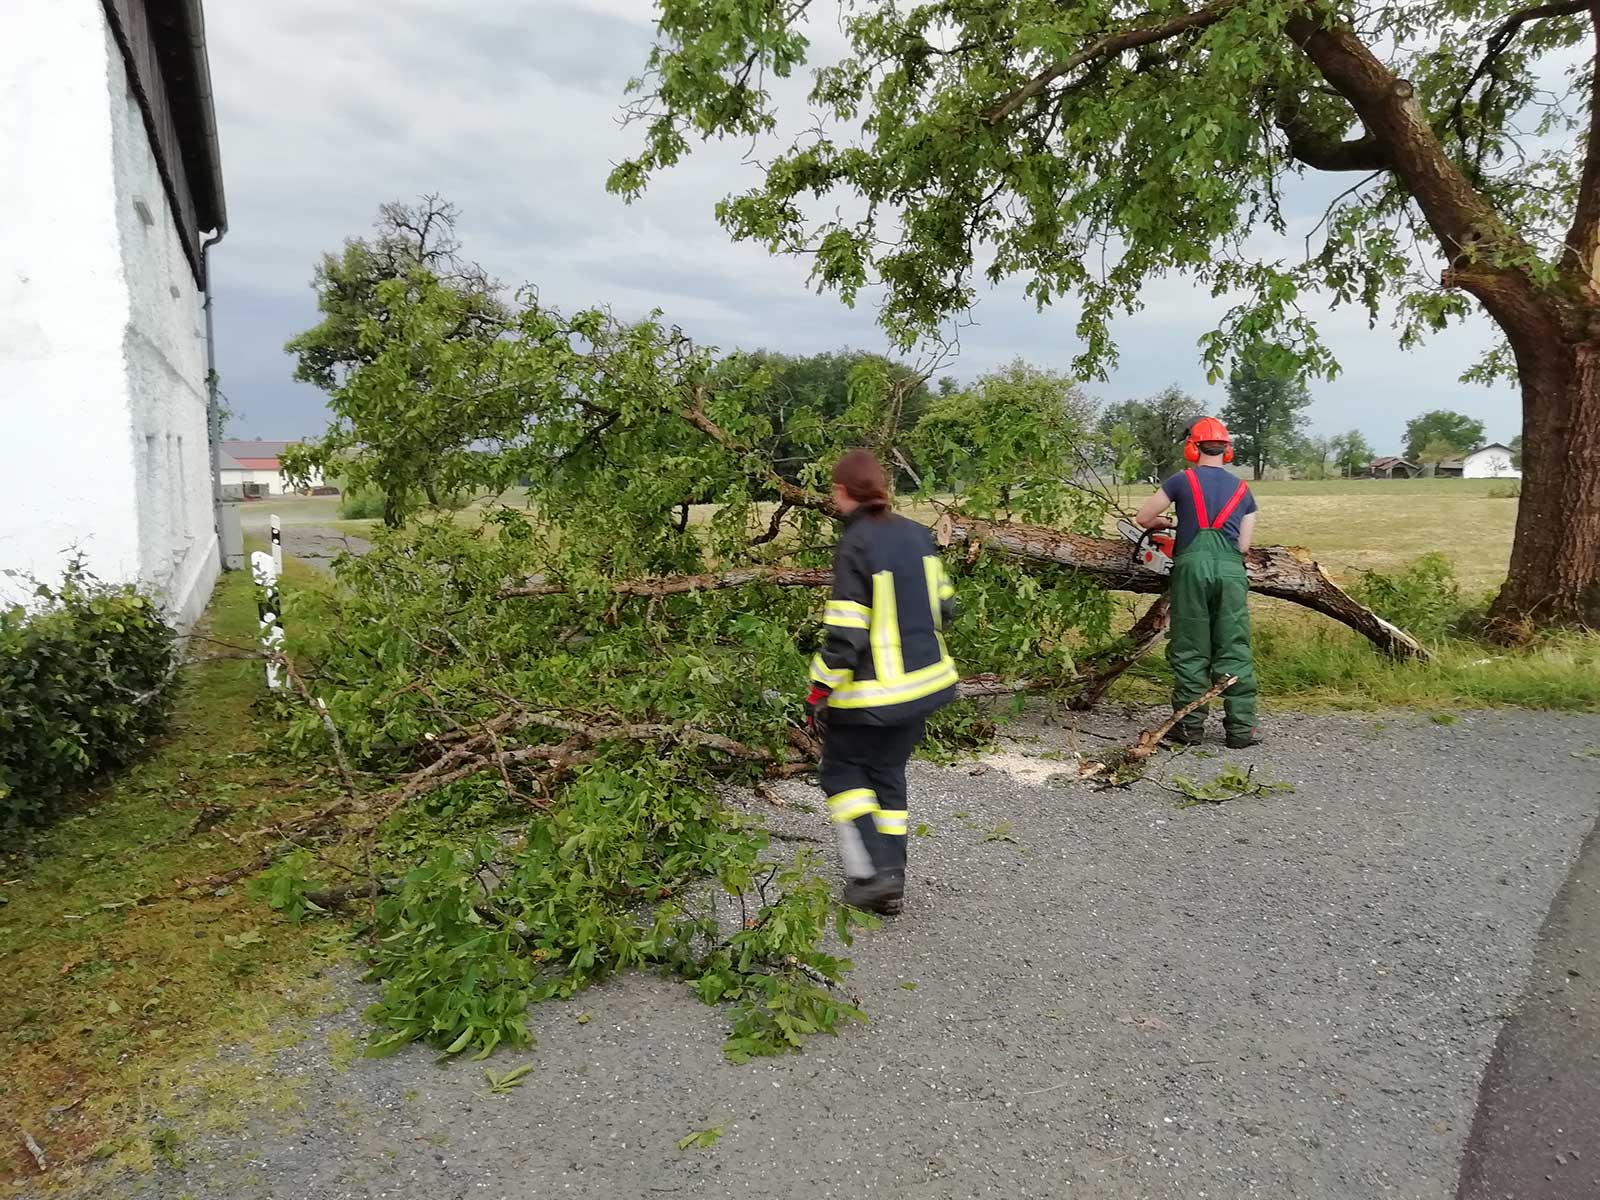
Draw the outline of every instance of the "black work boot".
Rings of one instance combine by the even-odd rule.
[[[1244,749],[1260,745],[1266,740],[1255,728],[1239,734],[1229,733],[1226,737],[1226,746],[1231,749]]]
[[[1204,733],[1203,728],[1192,728],[1179,725],[1172,728],[1161,740],[1165,743],[1184,746],[1197,746],[1202,744],[1204,740]]]
[[[886,915],[896,915],[902,910],[904,894],[904,871],[882,871],[867,879],[853,879],[848,881],[843,891],[842,901],[849,906]]]

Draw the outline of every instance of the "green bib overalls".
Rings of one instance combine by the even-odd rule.
[[[1171,624],[1167,657],[1174,676],[1173,707],[1178,709],[1200,697],[1219,680],[1233,674],[1239,680],[1222,695],[1225,728],[1229,737],[1247,737],[1256,726],[1257,686],[1251,647],[1247,578],[1242,554],[1219,528],[1228,511],[1210,528],[1203,507],[1198,515],[1202,526],[1193,540],[1175,557],[1170,582]],[[1180,724],[1182,732],[1199,734],[1207,711],[1202,707]]]

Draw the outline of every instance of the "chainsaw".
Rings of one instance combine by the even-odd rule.
[[[1132,557],[1138,565],[1155,574],[1164,576],[1169,575],[1172,569],[1175,546],[1175,536],[1172,530],[1151,530],[1141,529],[1131,521],[1124,519],[1116,521],[1117,532],[1133,545]]]

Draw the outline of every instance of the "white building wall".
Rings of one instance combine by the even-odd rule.
[[[140,579],[165,598],[184,627],[200,615],[221,567],[214,524],[207,425],[206,351],[201,293],[186,258],[177,225],[124,63],[108,28],[105,34],[109,68],[118,230],[130,303],[123,342],[130,394],[130,454],[135,466]]]
[[[57,579],[68,556],[77,550],[102,580],[139,582],[161,594],[174,618],[186,627],[202,610],[221,566],[212,517],[205,398],[205,350],[198,289],[187,266],[137,101],[100,4],[83,0],[0,4],[0,309],[0,571],[14,570],[46,580]],[[0,574],[0,601],[27,598],[27,585]]]
[[[1469,455],[1463,461],[1463,477],[1468,478],[1490,478],[1521,479],[1521,471],[1513,466],[1510,452],[1496,447],[1489,447]]]
[[[129,307],[118,229],[111,112],[106,102],[109,72],[106,23],[99,3],[9,3],[0,8],[0,373],[0,571],[15,570],[47,580],[57,579],[69,553],[81,550],[94,573],[109,580],[135,579],[140,574],[140,547],[124,339]],[[16,600],[30,593],[22,582],[0,574],[0,600]]]

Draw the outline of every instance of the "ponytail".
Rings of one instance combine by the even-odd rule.
[[[887,477],[879,461],[866,449],[857,449],[847,453],[838,460],[832,471],[833,482],[843,487],[852,500],[856,501],[869,516],[880,519],[890,511]]]

